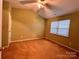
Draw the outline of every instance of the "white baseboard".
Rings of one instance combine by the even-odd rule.
[[[56,43],[57,44],[67,48],[75,52],[78,52],[79,54],[79,50],[77,50],[75,49],[65,45],[54,40],[52,40],[48,38],[45,38],[51,41]]]
[[[5,45],[7,46],[3,46],[2,48],[4,51],[4,49],[9,47],[9,45]]]
[[[79,53],[79,50],[77,50],[68,46],[65,45],[54,40],[53,40],[46,38],[44,39],[47,39],[56,43],[59,45],[60,45],[67,48]],[[28,38],[30,39],[25,39],[21,40],[11,41],[10,43],[20,42],[25,41],[36,40],[41,38]],[[9,43],[7,46],[1,47],[4,49],[9,47]]]
[[[2,59],[2,52],[0,50],[0,59]]]
[[[4,49],[9,47],[9,42],[8,45],[7,45],[0,47],[1,50],[5,50]]]
[[[20,42],[25,41],[34,40],[39,39],[41,38],[28,38],[30,39],[25,39],[19,40],[11,41],[10,43]]]
[[[41,38],[30,38],[28,39],[18,40],[14,41],[10,41],[8,44],[8,45],[2,47],[3,51],[4,49],[9,47],[10,43],[20,42],[25,41],[36,40]]]

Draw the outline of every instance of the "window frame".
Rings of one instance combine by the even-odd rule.
[[[70,26],[71,20],[69,19],[63,19],[65,20],[53,21],[51,22],[50,25],[50,33],[53,34],[60,36],[67,37],[71,36],[70,35]],[[68,27],[69,28],[59,28],[59,22],[64,21],[66,21],[69,20]],[[51,24],[55,22],[58,22],[58,27],[53,29],[58,29],[57,30],[57,32],[56,33],[52,32],[51,31],[52,29],[51,28],[53,28],[53,26]],[[67,34],[59,34],[59,29],[68,29],[67,32]]]

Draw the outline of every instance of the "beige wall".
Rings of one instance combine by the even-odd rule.
[[[53,40],[67,46],[73,48],[77,50],[79,50],[79,12],[74,12],[76,13],[69,14],[64,16],[52,18],[47,20],[46,23],[46,33],[45,34],[46,38],[51,39],[49,40]],[[50,23],[53,21],[59,20],[63,20],[64,19],[70,19],[71,20],[70,29],[70,37],[65,37],[52,34],[49,33],[50,29]]]
[[[12,10],[12,41],[21,40],[29,39],[34,38],[40,38],[44,36],[44,19],[37,15],[37,14],[30,10],[27,10],[14,8]]]
[[[2,22],[2,46],[4,46],[8,45],[8,33],[9,21],[9,3],[7,2],[3,2],[3,9]]]

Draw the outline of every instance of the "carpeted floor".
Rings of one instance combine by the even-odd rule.
[[[2,59],[79,59],[78,55],[77,57],[76,54],[77,53],[68,50],[56,44],[44,39],[39,39],[37,40],[26,41],[22,42],[12,43],[11,44],[8,48],[4,49],[2,55]]]

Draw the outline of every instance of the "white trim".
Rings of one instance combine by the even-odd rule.
[[[2,47],[2,10],[3,0],[0,0],[0,47]],[[0,59],[2,58],[2,52],[0,50]]]
[[[4,49],[9,47],[9,45],[5,45],[7,46],[0,47],[1,50],[5,50]]]
[[[54,40],[48,39],[46,36],[45,38],[47,39],[58,44],[59,45],[60,45],[69,49],[71,49],[71,50],[79,53],[79,50],[75,49],[63,44],[58,42]]]
[[[0,0],[0,47],[2,47],[2,4],[3,0]]]
[[[2,52],[0,51],[0,59],[3,57],[1,57],[2,55],[1,56]]]
[[[11,28],[12,24],[11,19],[12,21],[11,17],[12,19],[11,14],[11,6],[9,4],[9,26],[8,31],[9,35],[8,36],[8,46],[11,41]]]
[[[36,40],[41,38],[32,38],[30,39],[24,39],[22,40],[10,41],[9,44],[1,48],[4,50],[4,49],[9,47],[11,42],[12,43],[13,43],[25,41]]]
[[[7,45],[1,48],[3,49],[4,51],[4,49],[9,47],[9,45]]]
[[[19,40],[11,41],[10,43],[20,42],[25,41],[36,40],[41,38],[28,38],[30,39],[25,39]]]
[[[24,39],[22,40],[10,41],[9,44],[1,48],[4,50],[4,49],[9,47],[11,42],[12,43],[13,43],[25,41],[36,40],[41,38],[32,38],[30,39]]]

